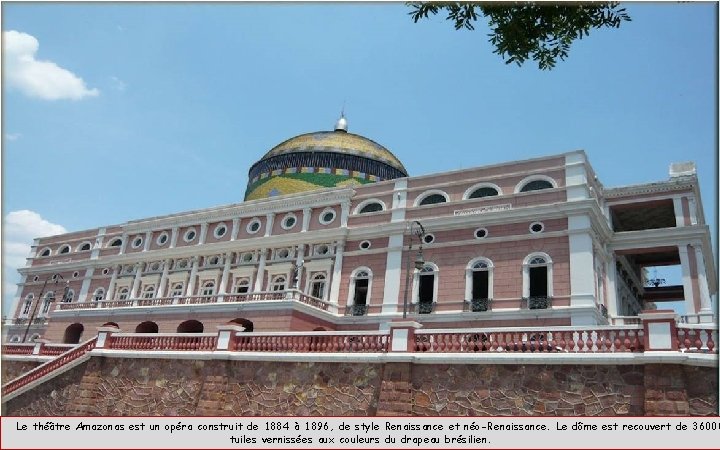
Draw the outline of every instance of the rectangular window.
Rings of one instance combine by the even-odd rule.
[[[474,271],[472,275],[473,276],[473,280],[472,299],[484,299],[489,298],[489,286],[488,279],[489,271]]]
[[[548,293],[547,274],[547,267],[531,267],[529,270],[530,285],[530,289],[529,291],[530,297],[547,297]]]

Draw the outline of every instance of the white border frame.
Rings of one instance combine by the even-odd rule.
[[[221,223],[216,224],[213,231],[213,235],[216,240],[217,240],[221,239],[227,235],[229,229],[227,225],[223,222],[219,222]],[[221,227],[225,229],[224,230],[222,234],[218,234],[218,231]]]
[[[497,185],[492,183],[486,182],[482,182],[474,185],[468,188],[463,194],[462,200],[476,200],[484,198],[492,197],[496,197],[504,195],[501,188]],[[484,197],[474,198],[471,199],[470,196],[471,194],[481,188],[492,188],[497,191],[497,195]]]
[[[331,207],[327,207],[321,211],[318,217],[318,222],[323,225],[329,225],[331,224],[337,219],[338,215],[334,208]],[[324,220],[324,216],[328,213],[329,213],[332,212],[333,216],[332,220],[326,221]]]
[[[249,234],[256,234],[261,230],[262,226],[262,221],[257,217],[253,217],[248,223],[246,226],[246,232]],[[252,225],[254,224],[257,223],[258,225],[257,229],[253,231],[254,230],[251,230]]]
[[[356,206],[354,210],[353,214],[365,214],[369,215],[371,214],[375,214],[386,211],[387,207],[385,203],[381,199],[375,198],[371,198],[363,201]],[[366,206],[373,203],[377,203],[381,205],[382,209],[380,211],[376,211],[361,213],[360,211]]]
[[[515,194],[522,193],[527,193],[539,191],[544,190],[544,189],[530,191],[524,192],[521,191],[523,187],[529,183],[534,181],[543,180],[549,182],[552,186],[553,189],[558,187],[556,180],[546,175],[537,174],[528,176],[523,179],[515,186],[514,191]]]
[[[489,258],[481,256],[471,259],[466,267],[465,272],[466,283],[465,290],[465,301],[472,301],[473,277],[473,273],[477,271],[488,271],[488,299],[492,299],[494,292],[494,264]],[[487,269],[482,269],[474,270],[473,266],[479,262],[483,262],[487,264]]]
[[[287,231],[291,230],[297,226],[298,224],[298,220],[297,215],[291,212],[285,214],[282,219],[280,224],[282,229]],[[286,221],[291,218],[295,220],[291,227],[286,225]]]
[[[423,192],[416,198],[413,204],[414,207],[423,206],[434,206],[439,205],[443,203],[449,203],[450,201],[449,195],[444,191],[437,189],[432,189]],[[430,205],[420,205],[420,203],[428,197],[435,194],[439,194],[445,198],[445,202],[429,204]]]
[[[196,231],[195,227],[191,227],[187,229],[183,235],[183,241],[186,243],[190,243],[194,241],[198,236],[197,229]],[[194,235],[192,239],[188,239],[188,235],[193,231]]]

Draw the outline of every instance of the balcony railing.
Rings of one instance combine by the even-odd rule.
[[[420,302],[412,305],[412,312],[416,314],[430,314],[434,312],[437,304],[437,302]]]
[[[73,303],[58,303],[56,311],[137,307],[151,307],[177,305],[192,305],[235,302],[239,303],[250,302],[292,300],[326,311],[330,309],[330,303],[323,300],[305,294],[297,290],[257,292],[240,294],[227,294],[203,296],[185,296],[150,298],[127,299],[106,301],[107,300]]]
[[[479,299],[473,299],[465,302],[463,311],[468,312],[483,312],[491,310],[491,305],[492,299],[486,298],[481,298]]]
[[[439,353],[452,352],[494,352],[498,353],[517,352],[601,353],[644,352],[644,335],[643,330],[639,327],[607,327],[583,330],[576,327],[565,329],[467,330],[462,331],[448,330],[418,330],[415,334],[415,351]]]
[[[362,316],[367,315],[369,309],[369,305],[365,304],[354,304],[346,306],[345,313],[346,316]]]
[[[529,297],[523,297],[523,307],[526,309],[549,309],[551,306],[552,298],[547,296],[533,296]]]
[[[162,351],[212,351],[216,348],[217,342],[217,334],[197,334],[193,333],[183,334],[143,334],[141,333],[125,334],[116,333],[111,335],[106,344],[106,348],[110,349],[123,350]]]

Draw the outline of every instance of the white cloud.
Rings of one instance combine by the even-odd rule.
[[[10,141],[15,141],[19,139],[22,135],[21,133],[6,133],[5,136],[6,139]]]
[[[20,279],[17,269],[25,266],[26,259],[29,255],[34,238],[65,233],[68,232],[63,226],[49,222],[41,217],[38,213],[28,210],[12,211],[6,215],[3,222],[3,241],[2,245],[3,259],[3,268],[4,279],[2,289],[2,315],[12,315],[11,307],[18,283]]]
[[[91,96],[97,96],[100,92],[96,89],[88,89],[83,80],[71,72],[50,61],[42,61],[35,59],[35,55],[39,48],[39,43],[36,38],[28,34],[12,30],[3,32],[3,49],[5,69],[5,80],[9,86],[17,89],[29,96],[46,100],[52,100],[67,99],[78,100]]]

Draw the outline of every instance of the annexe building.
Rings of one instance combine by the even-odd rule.
[[[110,323],[129,333],[215,332],[217,326],[233,322],[251,331],[387,330],[390,322],[405,316],[432,328],[561,326],[635,323],[648,302],[684,301],[688,322],[716,322],[709,298],[718,291],[709,230],[704,217],[694,163],[672,163],[667,181],[611,188],[601,185],[583,150],[475,168],[411,177],[396,156],[375,141],[348,132],[344,116],[332,131],[303,134],[281,142],[251,167],[244,202],[35,239],[18,288],[12,318],[4,325],[4,342],[27,342],[40,337],[52,342],[77,343],[94,335],[97,327]],[[647,267],[679,265],[683,284],[666,286],[648,277]]]

